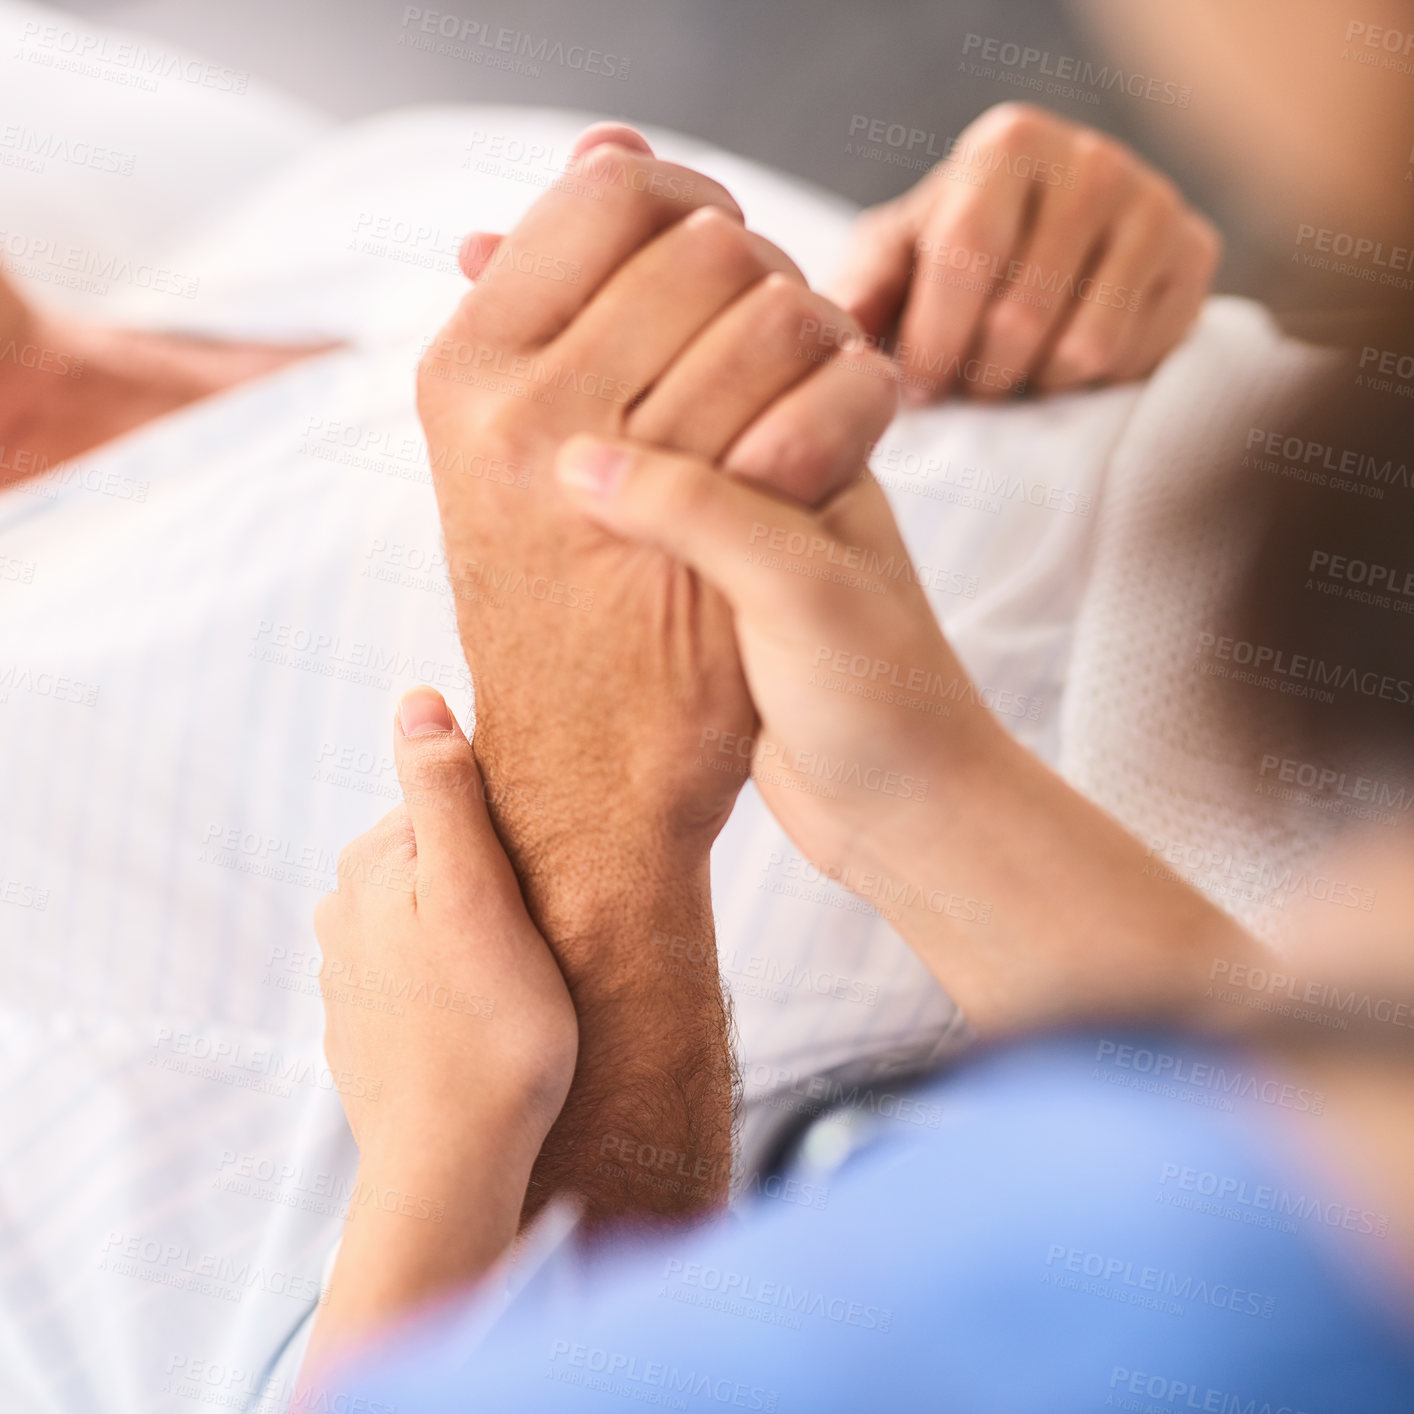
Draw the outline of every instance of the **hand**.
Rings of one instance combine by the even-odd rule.
[[[323,954],[320,981],[326,1007],[325,1051],[361,1155],[355,1194],[379,1194],[378,1201],[354,1201],[317,1336],[324,1350],[449,1286],[477,1277],[501,1254],[516,1232],[533,1163],[568,1093],[576,1059],[576,1018],[566,985],[544,940],[527,914],[513,871],[489,821],[474,753],[439,693],[422,687],[403,696],[394,728],[394,752],[405,801],[340,855],[338,891],[320,900],[314,923]]]
[[[1221,253],[1221,239],[1209,220],[1187,205],[1175,185],[1114,139],[1026,104],[1006,103],[988,110],[961,134],[948,158],[904,196],[863,213],[845,267],[831,293],[877,339],[895,329],[905,400],[921,404],[956,392],[991,399],[1028,389],[1051,393],[1146,376],[1186,333],[1209,290]]]
[[[1012,739],[991,714],[992,696],[969,681],[944,638],[913,570],[882,492],[867,473],[819,511],[803,508],[721,475],[701,460],[633,444],[579,438],[564,447],[556,467],[562,484],[588,518],[628,540],[656,546],[682,559],[730,602],[742,665],[762,726],[754,740],[723,733],[703,738],[700,763],[749,761],[764,800],[812,862],[889,918],[983,1034],[1100,1019],[1170,1016],[1187,1022],[1210,1005],[1202,1000],[1213,960],[1251,957],[1260,950],[1234,923],[1193,890],[1156,874],[1142,845]]]
[[[888,361],[864,350],[841,358],[837,342],[817,343],[807,331],[828,325],[847,344],[858,327],[809,289],[783,253],[743,228],[738,207],[717,184],[623,144],[634,135],[614,128],[615,142],[581,149],[563,184],[542,199],[508,238],[475,240],[465,260],[479,281],[422,362],[418,397],[451,558],[462,635],[477,688],[477,752],[492,779],[540,806],[536,835],[542,853],[552,830],[581,831],[586,800],[610,816],[621,800],[658,810],[666,836],[711,840],[734,799],[734,784],[683,778],[680,764],[702,720],[749,719],[749,701],[735,671],[702,672],[702,664],[731,658],[731,634],[722,606],[667,557],[614,543],[565,509],[547,473],[555,448],[573,432],[621,434],[698,454],[812,503],[853,477],[894,411],[896,393]],[[559,701],[554,732],[526,730]],[[513,804],[496,818],[516,838]]]
[[[722,1202],[730,1169],[732,1080],[707,878],[709,848],[743,780],[692,766],[704,724],[728,722],[749,733],[754,723],[725,603],[682,565],[652,547],[627,545],[575,513],[550,474],[554,453],[567,437],[583,431],[635,436],[696,454],[733,473],[814,502],[854,477],[896,406],[893,369],[885,358],[812,337],[824,325],[859,333],[842,313],[811,292],[781,252],[745,229],[731,196],[701,176],[656,160],[634,134],[579,154],[565,177],[506,238],[468,253],[478,282],[422,362],[418,392],[477,707],[476,748],[491,785],[492,813],[531,908],[569,983],[580,1022],[581,1056],[570,1098],[541,1155],[531,1199],[568,1187],[586,1196],[588,1219],[677,1216]],[[693,937],[701,965],[673,978],[652,968],[654,932]],[[650,1172],[620,1162],[628,1153],[657,1155]]]
[[[730,603],[740,660],[760,723],[758,732],[743,731],[737,716],[706,721],[691,759],[708,777],[751,773],[768,807],[811,860],[831,874],[885,863],[907,817],[920,821],[931,783],[939,784],[989,754],[1003,734],[947,643],[909,558],[883,492],[867,471],[819,510],[800,507],[719,475],[697,458],[665,455],[637,444],[576,438],[562,448],[556,470],[564,490],[588,518],[632,542],[664,549],[691,567]]]

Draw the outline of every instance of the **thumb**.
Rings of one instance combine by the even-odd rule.
[[[405,806],[412,825],[421,869],[426,865],[433,874],[454,873],[458,862],[483,845],[492,829],[485,802],[482,779],[472,746],[456,722],[440,692],[421,685],[406,692],[399,702],[394,729],[394,754]]]
[[[902,310],[912,280],[915,248],[918,232],[912,204],[905,197],[864,211],[854,225],[843,266],[830,289],[830,297],[856,319],[867,335],[881,340],[895,324]]]
[[[782,556],[827,555],[833,539],[813,512],[731,476],[700,458],[633,442],[580,436],[569,439],[558,451],[555,469],[559,484],[578,509],[623,539],[654,545],[694,569],[740,613],[767,599],[784,611],[808,582],[804,577],[780,572]]]

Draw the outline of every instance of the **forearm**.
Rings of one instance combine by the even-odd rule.
[[[519,783],[490,802],[498,832],[516,868],[529,911],[552,948],[571,992],[579,1022],[578,1064],[568,1099],[535,1164],[526,1204],[527,1220],[557,1193],[581,1196],[590,1225],[620,1220],[670,1221],[710,1211],[724,1203],[730,1178],[734,1083],[727,1014],[717,966],[708,866],[711,833],[695,827],[685,833],[634,795],[633,784],[599,792],[588,767],[573,785],[573,796],[528,783],[499,749],[496,731],[488,731],[487,756],[503,765],[497,779]]]
[[[1229,916],[1153,859],[1143,844],[993,723],[966,739],[966,751],[934,765],[934,778],[948,782],[917,819],[894,818],[867,846],[880,895],[900,899],[892,920],[983,1034],[1003,1034],[1040,1025],[1142,1017],[1226,1029],[1233,1025],[1232,1010],[1206,1000],[1214,963],[1256,958],[1261,946]]]
[[[513,1138],[513,1124],[486,1122],[471,1132],[464,1128],[431,1152],[412,1143],[396,1157],[363,1156],[351,1196],[338,1257],[321,1302],[293,1409],[321,1407],[323,1370],[337,1357],[406,1314],[485,1275],[505,1252],[516,1234],[532,1161],[532,1153]]]

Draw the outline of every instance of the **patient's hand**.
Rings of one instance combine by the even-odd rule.
[[[565,1184],[587,1192],[591,1215],[693,1211],[721,1200],[729,1173],[731,1078],[707,882],[707,852],[743,781],[740,773],[707,773],[693,764],[705,730],[726,725],[749,734],[754,722],[725,602],[667,554],[622,542],[575,513],[551,474],[555,450],[576,432],[633,436],[691,452],[812,502],[853,477],[895,408],[894,374],[886,359],[863,351],[846,358],[802,331],[850,321],[807,288],[786,256],[745,229],[731,196],[703,176],[655,159],[640,146],[611,143],[592,149],[487,257],[477,283],[421,363],[419,392],[464,646],[476,685],[476,751],[488,778],[490,808],[536,919],[564,970],[581,1022],[581,1060],[569,1104],[542,1157],[531,1202]],[[655,932],[693,938],[699,973],[671,978],[651,968]]]
[[[876,337],[896,329],[905,398],[925,403],[950,391],[992,399],[1025,387],[1051,393],[1144,376],[1172,349],[1189,327],[1209,289],[1222,247],[1212,223],[1186,204],[1175,186],[1116,140],[1024,103],[1005,103],[987,111],[961,134],[947,158],[907,194],[862,215],[844,271],[832,294]]]
[[[525,908],[513,871],[490,823],[474,751],[436,691],[421,687],[404,696],[394,728],[395,757],[405,802],[340,855],[338,892],[322,898],[314,920],[323,955],[320,978],[325,1004],[325,1051],[361,1154],[355,1198],[315,1341],[314,1358],[444,1289],[482,1274],[516,1233],[533,1163],[569,1089],[576,1053],[576,1018],[562,975]]]

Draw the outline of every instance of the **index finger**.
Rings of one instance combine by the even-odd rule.
[[[465,297],[458,317],[472,315],[496,328],[514,330],[512,342],[522,347],[537,347],[556,337],[609,278],[637,250],[669,226],[702,206],[716,206],[741,223],[742,211],[723,186],[695,171],[610,142],[572,159],[556,186],[542,196],[487,260],[476,288]]]

